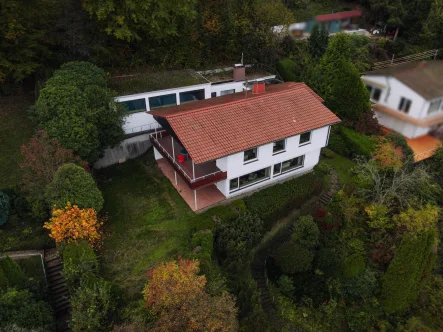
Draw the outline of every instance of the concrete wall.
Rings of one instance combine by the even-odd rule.
[[[315,130],[311,132],[311,143],[306,145],[300,146],[299,144],[300,134],[286,139],[286,148],[284,153],[273,154],[273,144],[269,143],[258,147],[258,157],[256,161],[245,164],[243,160],[244,154],[243,152],[236,153],[217,160],[217,166],[224,171],[228,172],[228,179],[217,183],[217,188],[228,198],[242,194],[273,183],[279,182],[290,177],[299,175],[312,169],[319,162],[320,151],[322,147],[326,146],[329,132],[329,126]],[[258,183],[231,193],[229,191],[229,180],[267,167],[271,167],[270,179]],[[298,169],[273,177],[272,170],[273,165],[305,154],[304,166]]]
[[[141,155],[147,151],[152,145],[149,139],[149,134],[144,134],[138,136],[126,139],[118,146],[114,148],[106,149],[103,157],[94,164],[94,168],[103,168],[114,164],[123,162],[129,159],[135,158]]]

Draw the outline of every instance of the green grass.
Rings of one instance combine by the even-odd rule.
[[[167,179],[157,167],[151,151],[140,158],[102,170],[98,174],[101,189],[105,199],[104,209],[108,215],[103,246],[100,253],[101,259],[101,271],[104,277],[116,283],[123,288],[128,299],[137,299],[141,297],[141,292],[146,282],[146,271],[160,262],[175,258],[179,255],[188,255],[192,249],[191,242],[191,236],[196,230],[212,228],[214,226],[211,218],[207,214],[197,215],[190,209]]]
[[[332,166],[337,171],[340,183],[343,185],[351,182],[353,175],[351,171],[352,168],[356,166],[356,163],[349,159],[344,157],[337,154],[335,154],[335,156],[331,158],[329,157],[323,157],[322,160],[323,162]]]
[[[325,14],[329,14],[333,12],[338,12],[343,11],[347,9],[348,10],[353,7],[353,4],[342,0],[320,0],[316,1],[308,1],[306,7],[302,9],[294,9],[293,11],[296,22],[299,22],[307,20],[315,16]]]
[[[27,111],[33,103],[32,99],[26,96],[16,96],[12,97],[0,97],[0,144],[1,148],[0,157],[0,188],[14,186],[18,184],[19,180],[19,172],[20,170],[18,165],[21,161],[20,146],[28,141],[32,135],[34,130],[33,123],[29,120]]]

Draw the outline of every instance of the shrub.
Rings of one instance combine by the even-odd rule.
[[[0,331],[10,331],[7,327],[15,326],[26,331],[55,331],[55,321],[53,312],[49,304],[43,301],[36,301],[28,290],[18,290],[14,288],[9,288],[8,291],[0,296]]]
[[[331,167],[330,165],[322,161],[320,161],[314,168],[314,170],[326,175],[330,173]]]
[[[319,234],[319,230],[317,224],[313,220],[312,216],[302,216],[297,221],[294,226],[294,230],[292,235],[292,239],[297,243],[307,248],[312,249],[318,245]]]
[[[244,199],[247,208],[249,212],[258,216],[263,220],[265,227],[269,228],[278,219],[288,214],[288,212],[299,207],[313,195],[320,192],[323,182],[323,174],[316,172],[312,172],[296,178],[273,186],[262,190]]]
[[[349,128],[343,126],[340,128],[340,132],[345,141],[348,148],[351,156],[364,156],[370,158],[376,147],[376,143],[374,139],[363,134],[361,134]]]
[[[314,256],[314,253],[299,244],[292,242],[287,242],[278,248],[275,254],[275,258],[277,263],[280,267],[284,274],[293,274],[299,272],[306,272],[311,270]]]
[[[435,229],[420,233],[416,237],[405,235],[398,249],[383,278],[382,289],[383,303],[386,312],[391,313],[404,310],[417,298],[417,291],[419,283],[428,262],[432,247],[435,245],[436,237]]]
[[[9,213],[10,203],[8,195],[0,191],[0,226],[6,223],[8,219]]]
[[[376,135],[380,134],[380,128],[381,128],[376,117],[375,116],[374,112],[371,108],[367,110],[363,111],[359,120],[351,122],[350,126],[356,130],[358,132],[367,135]]]
[[[396,133],[392,133],[386,136],[386,138],[392,142],[397,147],[401,148],[404,156],[404,162],[407,163],[413,163],[414,159],[414,153],[413,151],[407,142],[404,136],[400,134]]]
[[[211,231],[207,232],[205,231],[201,231],[199,232],[194,234],[192,238],[192,248],[200,247],[200,251],[197,253],[193,253],[190,258],[193,258],[206,261],[211,262],[212,255],[213,249],[213,235]]]
[[[81,167],[74,164],[65,164],[56,171],[52,182],[46,187],[46,200],[51,207],[63,208],[69,203],[83,209],[92,208],[98,212],[102,209],[104,200],[100,191],[90,173],[88,173]]]
[[[89,277],[86,273],[86,278],[82,279],[80,287],[75,292],[71,298],[71,302],[72,308],[71,312],[72,316],[70,326],[74,332],[87,331],[108,331],[112,325],[113,320],[119,301],[119,297],[112,284],[100,278]]]
[[[342,137],[338,128],[336,130],[335,125],[331,131],[330,136],[328,142],[328,148],[340,155],[345,156],[349,156],[349,150],[344,138]]]
[[[364,260],[362,256],[358,254],[353,254],[345,259],[343,263],[343,275],[347,278],[352,278],[356,276],[362,272],[365,268],[365,264]]]
[[[341,273],[341,261],[335,252],[327,248],[322,248],[316,252],[315,261],[315,265],[314,263],[315,268],[323,272],[326,277],[338,277]]]
[[[327,158],[331,158],[335,157],[336,153],[333,151],[327,148],[323,148],[321,151],[322,156],[326,157]]]
[[[407,210],[400,212],[400,214],[394,216],[393,219],[399,228],[402,228],[412,235],[415,235],[423,231],[435,228],[439,219],[440,208],[429,204],[416,209],[409,206]]]
[[[282,275],[278,280],[278,286],[282,294],[286,295],[284,296],[292,297],[295,290],[292,279],[286,275]]]
[[[379,168],[388,170],[398,171],[403,165],[404,155],[401,147],[397,147],[391,142],[386,140],[382,140],[378,145],[377,149],[374,152],[372,156]]]
[[[373,296],[375,291],[377,287],[377,277],[375,272],[369,269],[366,269],[360,273],[352,278],[347,278],[342,280],[345,294],[350,297],[354,299],[367,299]]]
[[[283,59],[278,62],[276,67],[277,71],[286,83],[290,81],[294,82],[298,81],[296,74],[295,74],[297,70],[297,64],[293,61],[289,59]]]
[[[7,282],[8,287],[24,287],[27,281],[27,277],[26,276],[19,265],[15,261],[9,257],[0,258],[0,270],[2,270]]]
[[[427,278],[420,289],[420,296],[417,305],[420,315],[424,320],[425,322],[429,324],[437,330],[443,330],[443,317],[441,313],[443,312],[443,277],[440,275],[433,275]]]
[[[69,243],[63,248],[62,255],[64,267],[63,270],[63,274],[67,282],[71,289],[73,289],[79,286],[82,276],[87,273],[98,273],[98,260],[92,248],[84,241],[80,241],[77,243]]]

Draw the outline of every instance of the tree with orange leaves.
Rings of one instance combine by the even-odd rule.
[[[53,209],[50,221],[45,223],[44,227],[50,231],[50,237],[54,239],[58,243],[65,241],[85,240],[92,246],[97,246],[101,239],[101,227],[103,223],[98,220],[96,211],[92,208],[82,209],[75,205],[68,204],[64,209]]]
[[[154,329],[156,331],[238,331],[237,312],[234,297],[225,291],[219,296],[212,296],[205,292],[206,280],[205,276],[198,275],[199,269],[199,261],[180,259],[179,260],[161,264],[148,272],[148,282],[143,292],[146,304],[152,312],[158,316]]]

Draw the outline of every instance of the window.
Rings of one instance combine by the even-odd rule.
[[[140,99],[127,101],[119,102],[125,106],[127,112],[139,112],[146,111],[146,101],[143,97],[143,99]]]
[[[380,98],[382,90],[380,88],[374,87],[370,85],[366,84],[366,87],[369,93],[370,97],[371,100],[378,101],[380,100]]]
[[[244,162],[246,163],[251,162],[257,160],[257,148],[254,148],[244,151]]]
[[[299,145],[302,145],[309,144],[311,140],[311,132],[305,132],[300,135],[300,140]]]
[[[296,169],[303,167],[304,163],[304,155],[297,157],[274,165],[273,172],[274,176],[282,174],[290,171]]]
[[[398,108],[399,110],[405,112],[403,113],[408,113],[410,109],[410,107],[412,103],[412,101],[406,98],[402,97],[401,98]]]
[[[369,93],[370,96],[372,92],[372,86],[366,84],[366,87]]]
[[[430,104],[427,115],[428,114],[429,115],[433,113],[438,112],[440,109],[440,105],[442,102],[442,100],[440,99],[432,101],[431,100]],[[443,103],[442,106],[443,108]]]
[[[222,96],[226,95],[233,94],[235,93],[235,89],[229,89],[231,90],[227,90],[221,91],[220,95]]]
[[[211,98],[213,98],[217,97],[216,92],[212,92],[211,94]]]
[[[278,154],[276,153],[284,152],[285,150],[285,146],[286,140],[284,139],[282,140],[280,140],[273,143],[273,154]]]
[[[167,94],[169,95],[165,95],[153,97],[149,98],[149,103],[150,109],[152,109],[169,106],[173,105],[177,105],[176,94]]]
[[[232,192],[252,185],[270,178],[270,167],[268,167],[236,178],[230,180],[230,192]]]
[[[179,94],[180,98],[180,103],[184,103],[198,100],[202,100],[205,99],[205,94],[204,90],[195,90],[193,91],[183,92]]]

